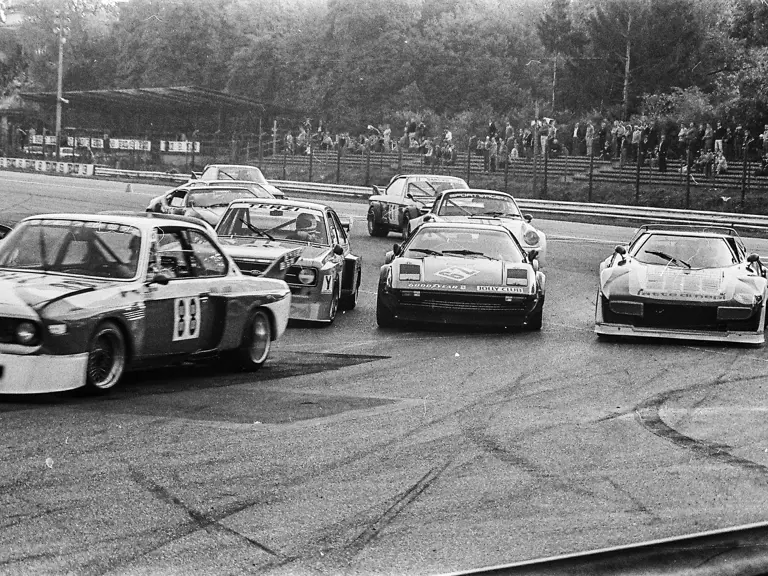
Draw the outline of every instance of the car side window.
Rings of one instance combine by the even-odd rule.
[[[342,225],[338,216],[335,212],[331,211],[329,214],[329,219],[333,221],[337,229],[339,235],[339,239],[341,244],[348,244],[348,239],[347,234]]]
[[[386,191],[386,195],[396,197],[402,197],[404,193],[405,183],[405,179],[402,178],[397,180],[390,184]]]
[[[188,232],[189,241],[192,253],[192,262],[198,276],[224,276],[227,272],[227,261],[221,252],[213,243],[209,238],[199,231],[190,229]]]
[[[190,258],[189,250],[184,248],[187,244],[182,229],[174,228],[155,228],[153,232],[153,238],[148,266],[147,275],[150,278],[157,274],[161,274],[172,280],[195,277],[194,270]]]

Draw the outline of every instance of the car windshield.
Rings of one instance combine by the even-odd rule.
[[[637,261],[647,264],[682,267],[683,268],[715,268],[731,266],[739,262],[724,238],[718,237],[687,236],[660,234],[651,234],[638,242],[632,254]]]
[[[282,205],[278,203],[256,203],[246,206],[232,206],[223,216],[217,228],[218,237],[261,238],[306,242],[322,245],[329,245],[329,237],[322,211],[305,207]]]
[[[206,169],[201,176],[200,180],[236,180],[256,182],[260,184],[266,184],[267,182],[260,169],[255,167],[243,166],[211,166]]]
[[[406,258],[423,258],[427,256],[444,256],[474,258],[486,258],[516,263],[523,263],[523,254],[509,234],[502,230],[459,228],[447,228],[431,226],[420,228],[408,242],[403,253]]]
[[[218,188],[210,188],[206,189],[194,189],[188,193],[187,206],[202,208],[224,207],[228,206],[232,201],[246,197],[256,197],[255,193],[245,188],[230,189]]]
[[[451,193],[444,195],[436,214],[443,216],[473,216],[482,215],[516,217],[521,217],[519,210],[512,198],[499,195],[478,193]]]
[[[129,279],[136,275],[141,243],[141,232],[133,226],[114,223],[75,220],[35,219],[23,222],[0,245],[0,268],[19,270],[52,272],[106,278]]]
[[[416,196],[435,196],[446,190],[466,188],[466,183],[461,180],[455,179],[449,179],[432,178],[420,180],[411,180],[408,184],[407,193]]]

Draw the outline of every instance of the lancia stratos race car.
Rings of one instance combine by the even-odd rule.
[[[377,296],[376,317],[378,325],[383,328],[395,326],[404,322],[437,323],[509,327],[524,326],[532,330],[541,330],[545,295],[545,276],[539,269],[535,251],[526,253],[511,232],[506,227],[477,223],[429,222],[424,224],[401,246],[396,244],[386,258],[386,264],[381,268]]]
[[[401,233],[403,239],[407,238],[409,227],[409,221],[428,211],[434,200],[436,195],[447,189],[468,189],[467,183],[460,178],[442,175],[426,174],[412,174],[408,175],[395,175],[384,191],[373,185],[373,194],[369,199],[369,207],[367,215],[368,231],[370,236],[386,236],[391,230]]]
[[[450,189],[442,192],[437,196],[431,209],[425,214],[410,220],[409,227],[409,235],[425,221],[454,222],[468,221],[482,223],[499,224],[509,229],[521,244],[525,251],[536,250],[538,254],[537,260],[543,268],[546,260],[547,245],[546,234],[531,225],[532,215],[522,214],[514,198],[510,195],[501,191],[473,189],[456,190]]]
[[[250,183],[237,184],[231,182],[224,184],[217,182],[192,182],[169,191],[162,195],[152,199],[147,206],[146,212],[182,215],[198,218],[215,227],[230,202],[239,198],[247,197],[272,198],[271,193],[258,184]]]
[[[30,217],[22,220],[0,244],[0,393],[43,393],[85,387],[101,393],[117,385],[126,369],[172,363],[218,352],[225,363],[249,370],[258,369],[268,358],[272,341],[282,335],[287,325],[291,294],[285,281],[269,277],[255,278],[243,275],[203,226],[183,217],[62,214]],[[277,264],[272,270],[279,275]]]
[[[748,255],[742,240],[734,230],[725,228],[650,225],[641,227],[627,246],[617,246],[613,254],[600,264],[600,279],[596,302],[595,331],[600,337],[637,336],[761,344],[765,342],[766,304],[766,271],[756,253]]]
[[[345,224],[332,208],[321,204],[291,200],[265,200],[251,199],[232,202],[215,231],[224,249],[235,261],[244,273],[258,275],[276,258],[283,256],[288,266],[285,277],[292,293],[291,319],[333,323],[339,309],[350,310],[356,306],[361,279],[362,259],[351,253],[348,233],[349,221]]]

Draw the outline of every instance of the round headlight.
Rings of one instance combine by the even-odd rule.
[[[298,275],[298,278],[300,282],[307,285],[311,284],[315,281],[316,277],[316,273],[314,269],[310,268],[302,268]]]
[[[538,234],[534,230],[530,229],[525,233],[523,237],[526,244],[530,246],[535,246],[539,244],[540,239]]]
[[[18,343],[24,345],[30,345],[37,339],[37,329],[34,323],[27,321],[21,321],[16,327],[15,336]]]

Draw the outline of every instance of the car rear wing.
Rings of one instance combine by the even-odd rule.
[[[654,223],[640,226],[636,231],[629,243],[631,245],[643,234],[654,231],[667,231],[694,232],[718,234],[733,237],[741,240],[740,236],[734,228],[725,226],[699,225],[668,224]]]

